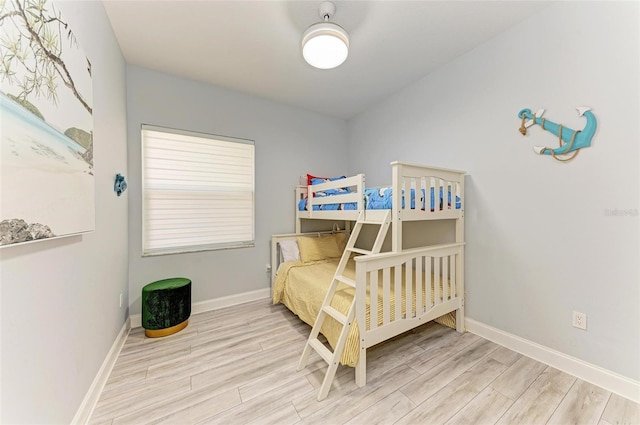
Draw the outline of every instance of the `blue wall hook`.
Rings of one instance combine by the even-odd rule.
[[[127,188],[127,184],[124,176],[118,173],[115,178],[114,189],[115,193],[116,192],[117,196],[120,196]]]

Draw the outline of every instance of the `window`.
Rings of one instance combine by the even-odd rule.
[[[254,141],[142,125],[142,206],[143,224],[142,233],[143,255],[151,255],[254,246]]]

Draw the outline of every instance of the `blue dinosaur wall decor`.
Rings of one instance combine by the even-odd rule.
[[[542,117],[545,109],[540,109],[534,114],[528,109],[519,110],[518,117],[522,119],[522,124],[519,131],[524,135],[528,134],[526,129],[536,124],[540,125],[543,129],[557,136],[559,140],[559,147],[554,148],[534,146],[534,151],[541,155],[551,155],[555,159],[561,161],[567,161],[573,159],[582,148],[589,147],[597,128],[597,121],[595,116],[589,107],[577,107],[579,115],[585,117],[587,121],[585,127],[581,130],[575,130],[547,120]]]

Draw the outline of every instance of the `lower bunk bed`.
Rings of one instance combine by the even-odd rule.
[[[356,297],[356,319],[351,325],[340,360],[341,364],[356,368],[356,382],[360,387],[366,384],[366,349],[435,319],[440,323],[463,332],[464,289],[461,268],[463,243],[453,243],[412,249],[401,252],[391,252],[369,255],[351,256],[343,273],[347,277],[364,284],[355,288],[340,283],[331,303],[333,308],[346,315],[354,296]],[[346,239],[343,233],[328,234],[315,232],[310,234],[273,235],[272,242],[277,272],[272,283],[273,303],[282,303],[308,325],[313,326],[340,261],[335,248],[327,248],[331,239],[338,246]],[[322,324],[321,331],[331,348],[335,349],[343,325],[330,318]],[[293,243],[297,245],[302,258],[281,262],[284,250],[290,250]],[[315,238],[319,243],[308,242]],[[306,253],[310,248],[313,254]]]

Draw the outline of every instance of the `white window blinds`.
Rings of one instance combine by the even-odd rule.
[[[254,145],[253,141],[143,125],[142,130],[143,229],[142,233],[143,255],[150,255],[253,246],[254,242]]]

